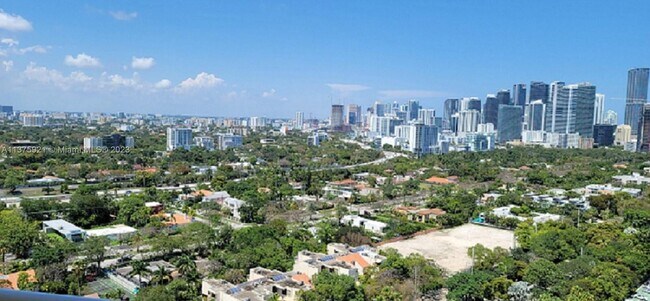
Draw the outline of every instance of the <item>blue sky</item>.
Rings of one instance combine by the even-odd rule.
[[[451,97],[477,96],[484,100],[486,95],[520,82],[561,80],[570,83],[588,81],[597,85],[597,92],[607,94],[606,107],[616,110],[622,120],[628,68],[650,66],[650,1],[476,1],[351,1],[147,1],[2,1],[0,17],[0,74],[1,104],[13,104],[16,109],[31,110],[36,109],[78,111],[136,112],[214,116],[246,116],[291,117],[296,110],[326,118],[330,103],[359,103],[365,108],[377,99],[387,101],[417,99],[425,106],[441,110],[444,99]]]

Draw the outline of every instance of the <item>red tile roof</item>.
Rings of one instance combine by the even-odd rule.
[[[370,265],[362,256],[357,253],[352,253],[338,258],[335,260],[348,263],[352,265],[357,264],[363,268],[365,268],[369,266]]]
[[[304,283],[306,285],[307,285],[311,286],[311,281],[309,277],[305,274],[297,274],[293,276],[292,275],[292,279],[296,281]]]
[[[436,184],[445,185],[454,184],[455,182],[448,178],[444,178],[433,176],[425,180],[428,183],[432,184]]]

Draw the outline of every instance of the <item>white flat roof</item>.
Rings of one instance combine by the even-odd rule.
[[[65,234],[71,234],[83,232],[84,230],[69,222],[62,219],[59,219],[55,220],[43,221],[43,224],[47,227],[55,230],[60,233]]]
[[[109,227],[103,228],[98,229],[88,230],[86,232],[88,236],[106,236],[113,235],[128,234],[137,232],[137,229],[136,229],[132,227],[121,224],[119,225],[114,225]]]

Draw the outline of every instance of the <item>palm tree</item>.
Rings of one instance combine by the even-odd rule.
[[[140,248],[143,241],[143,239],[142,235],[138,230],[131,238],[131,240],[132,244],[136,246],[136,253],[140,254]]]
[[[172,280],[171,271],[167,270],[164,266],[161,266],[160,268],[153,273],[153,276],[151,280],[152,284],[159,285],[168,283]]]
[[[83,282],[86,270],[88,264],[85,260],[81,260],[73,263],[72,272],[72,276],[73,278],[76,282],[78,286],[77,287],[77,294],[80,295]]]
[[[142,285],[141,279],[143,275],[147,275],[151,272],[147,269],[148,265],[146,262],[140,260],[136,260],[131,263],[132,269],[133,270],[129,272],[129,276],[133,276],[138,275],[138,285]]]
[[[196,270],[196,264],[188,255],[184,255],[179,257],[176,261],[176,265],[178,269],[179,272],[184,276],[185,276],[191,273]]]

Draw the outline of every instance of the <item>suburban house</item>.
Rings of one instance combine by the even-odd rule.
[[[449,177],[445,178],[433,176],[425,180],[426,183],[434,185],[448,185],[457,184],[459,178],[455,177]]]
[[[352,226],[361,228],[379,235],[383,234],[383,229],[387,227],[387,224],[382,222],[372,220],[356,215],[346,215],[341,218],[340,223],[345,224]]]
[[[218,191],[207,195],[203,195],[202,202],[215,202],[219,204],[223,204],[223,203],[226,199],[230,197],[230,196],[227,191]]]
[[[146,202],[145,205],[147,207],[150,209],[152,214],[156,214],[163,211],[164,207],[160,202],[155,202],[155,201],[153,202]]]
[[[285,273],[278,271],[258,267],[250,270],[248,281],[236,285],[221,279],[202,279],[201,294],[205,300],[228,301],[258,301],[268,300],[274,296],[278,297],[284,301],[296,301],[300,291],[310,289],[312,283],[303,281],[305,277],[293,272],[289,272]]]
[[[435,220],[438,217],[447,213],[443,210],[438,208],[427,209],[423,209],[416,207],[399,206],[395,208],[395,211],[399,213],[407,216],[408,220],[424,223]]]
[[[223,202],[223,206],[229,209],[231,213],[232,217],[238,220],[241,218],[239,210],[242,206],[246,204],[246,202],[235,198],[229,197],[230,198],[226,198]]]
[[[55,233],[73,242],[80,242],[84,240],[87,235],[85,230],[73,224],[61,219],[57,219],[55,220],[43,221],[43,231],[46,233]]]
[[[632,175],[621,175],[613,176],[613,178],[617,184],[624,185],[631,184],[642,185],[646,185],[650,184],[650,177],[646,177],[641,175],[638,173],[632,173]]]

